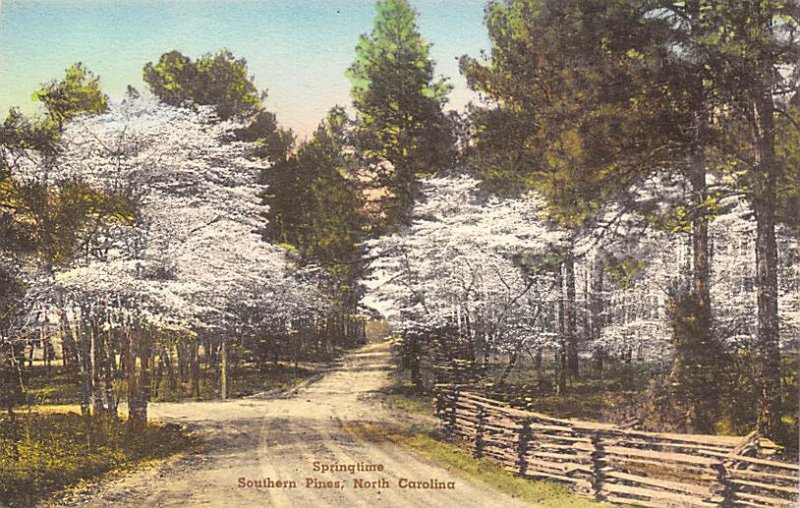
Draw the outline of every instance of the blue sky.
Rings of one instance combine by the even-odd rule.
[[[15,105],[32,110],[30,96],[40,83],[56,78],[73,62],[82,61],[101,77],[105,90],[112,96],[119,96],[129,84],[142,88],[141,65],[172,49],[178,49],[193,57],[224,47],[246,58],[259,88],[269,90],[268,107],[278,113],[280,122],[294,129],[302,136],[309,134],[333,104],[349,104],[349,84],[344,73],[352,61],[358,36],[370,30],[374,16],[374,2],[362,0],[0,0],[0,109]],[[433,44],[432,56],[437,62],[437,73],[450,77],[455,89],[451,97],[451,107],[460,108],[472,97],[459,73],[456,58],[463,54],[476,55],[489,44],[482,18],[485,0],[411,0],[419,12],[419,24],[423,36]]]

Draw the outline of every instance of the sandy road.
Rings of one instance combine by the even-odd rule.
[[[174,459],[101,484],[66,501],[66,506],[95,507],[288,507],[365,506],[388,507],[505,507],[530,506],[481,484],[474,483],[394,445],[357,440],[342,430],[342,425],[351,422],[389,422],[392,418],[377,401],[376,392],[388,384],[387,370],[390,358],[389,344],[384,342],[368,345],[346,356],[338,366],[318,381],[284,398],[258,399],[212,402],[163,403],[150,405],[150,414],[154,419],[185,424],[202,436],[206,444],[203,452]],[[314,462],[322,464],[381,464],[383,472],[314,472]],[[400,480],[453,482],[454,489],[422,489],[400,488]],[[241,487],[240,482],[266,480],[296,483],[294,488],[271,488]],[[309,477],[323,483],[340,481],[338,488],[306,486]],[[357,479],[376,482],[375,487],[357,488]]]

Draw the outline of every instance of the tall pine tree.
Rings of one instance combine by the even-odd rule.
[[[359,296],[356,282],[361,272],[361,244],[364,227],[362,195],[358,183],[350,174],[349,137],[349,121],[342,107],[333,107],[309,140],[301,144],[295,153],[274,163],[264,174],[267,190],[265,201],[269,205],[267,235],[273,240],[289,245],[296,250],[306,262],[313,262],[325,267],[335,286],[332,292],[337,295],[337,302],[346,313],[355,312]]]
[[[448,120],[442,109],[451,88],[444,79],[434,79],[434,63],[429,56],[430,45],[420,36],[416,21],[416,12],[406,0],[386,0],[377,3],[377,14],[372,32],[367,35],[362,35],[356,48],[356,60],[347,72],[352,85],[351,95],[360,120],[358,145],[361,152],[376,171],[378,185],[387,189],[389,198],[383,207],[389,221],[403,220],[413,199],[413,184],[417,173],[434,172],[447,164],[454,146]]]

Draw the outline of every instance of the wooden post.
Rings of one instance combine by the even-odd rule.
[[[734,470],[736,467],[736,461],[729,459],[723,461],[718,465],[714,467],[717,473],[718,481],[722,489],[721,495],[724,500],[719,504],[722,506],[735,506],[735,496],[739,486],[730,481],[728,470]],[[742,440],[736,447],[729,452],[729,456],[743,455],[757,446],[760,436],[758,431],[753,431],[746,436]]]
[[[435,396],[434,400],[435,408],[435,414],[438,419],[442,421],[442,413],[444,404],[442,399],[443,395],[441,386],[435,389]]]
[[[483,404],[479,404],[477,408],[478,410],[478,417],[476,429],[475,448],[474,454],[475,458],[481,458],[483,454],[484,441],[483,437],[484,429],[484,421],[486,412]]]
[[[591,455],[592,469],[592,486],[594,493],[595,500],[601,501],[605,499],[604,495],[602,494],[604,479],[605,481],[604,470],[605,466],[606,466],[604,449],[601,432],[596,432],[592,435],[591,442],[594,449]]]
[[[725,507],[731,506],[735,506],[737,485],[730,481],[729,482],[728,467],[734,468],[734,463],[720,463],[720,464],[713,466],[717,473],[718,481],[722,489],[719,495],[723,498],[719,505]]]
[[[456,425],[456,420],[457,404],[459,396],[459,387],[456,385],[453,387],[451,408],[452,410],[450,415],[449,428],[449,432],[451,435],[455,433]]]
[[[526,456],[528,451],[531,438],[530,420],[525,418],[522,422],[522,426],[519,432],[518,449],[518,460],[517,464],[518,468],[518,473],[521,477],[526,474],[528,465]]]

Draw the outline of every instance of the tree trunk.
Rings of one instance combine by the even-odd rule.
[[[496,383],[495,382],[495,387],[499,388],[504,386],[507,378],[515,366],[518,360],[519,356],[519,350],[522,349],[518,347],[517,350],[513,351],[509,356],[509,360],[500,377]]]
[[[125,331],[124,350],[126,371],[125,372],[128,389],[128,412],[129,416],[128,420],[129,428],[134,431],[141,431],[140,405],[141,407],[141,392],[138,385],[139,381],[137,374],[137,343],[136,330],[130,326]]]
[[[167,376],[167,384],[168,388],[171,392],[176,390],[177,383],[176,374],[171,353],[172,353],[172,346],[167,346],[163,348],[164,359],[164,366],[166,370]],[[178,362],[180,365],[180,356],[178,356]]]
[[[37,341],[31,338],[27,340],[29,346],[28,353],[28,374],[32,371],[33,366],[33,362]]]
[[[199,352],[199,339],[194,339],[191,346],[191,353],[190,357],[191,369],[191,390],[195,398],[198,400],[200,399],[200,375]]]
[[[709,227],[709,212],[706,206],[707,194],[705,158],[701,152],[702,148],[698,148],[698,153],[694,154],[691,180],[693,195],[693,204],[695,216],[692,221],[692,249],[693,253],[692,282],[692,289],[695,311],[695,319],[698,324],[696,329],[701,335],[698,340],[711,341],[711,307],[710,284]],[[709,348],[703,348],[706,352]]]
[[[191,360],[190,362],[191,355],[189,352],[189,346],[183,342],[179,342],[176,346],[178,373],[178,377],[181,385],[190,382],[190,368]]]
[[[82,313],[79,337],[80,351],[80,365],[82,376],[81,407],[81,414],[87,418],[90,414],[92,391],[92,377],[91,344],[89,337],[86,334],[88,326],[85,326],[84,309],[80,309]]]
[[[409,337],[409,356],[411,376],[412,383],[417,391],[421,391],[423,387],[422,382],[420,361],[419,342],[417,336],[412,333]]]
[[[147,406],[150,398],[151,368],[152,355],[151,346],[152,340],[150,331],[144,326],[137,326],[130,335],[128,358],[130,362],[128,375],[129,383],[129,425],[135,431],[140,431],[145,427],[147,420]],[[138,357],[138,370],[137,368],[136,357]]]
[[[227,339],[224,335],[221,342],[220,361],[220,399],[226,400],[228,396],[228,348]]]
[[[557,328],[559,332],[559,341],[558,346],[554,354],[554,359],[556,383],[556,394],[562,396],[566,394],[567,368],[567,351],[566,330],[564,292],[562,270],[562,266],[556,272],[556,284],[559,296],[557,308]]]
[[[105,389],[106,409],[109,414],[116,416],[118,403],[118,397],[115,397],[113,385],[115,370],[115,352],[112,339],[113,336],[112,331],[108,331],[105,335],[105,343],[103,363],[104,385]]]
[[[575,274],[575,262],[573,248],[570,244],[564,264],[564,312],[565,338],[567,350],[567,374],[570,379],[577,379],[579,374],[577,335],[576,291]]]
[[[89,322],[89,329],[91,346],[92,366],[91,370],[92,380],[92,402],[94,415],[100,415],[105,413],[105,408],[103,398],[102,380],[103,358],[103,354],[102,339],[98,323],[98,317],[92,316]]]
[[[62,312],[61,316],[62,322],[62,359],[64,367],[69,371],[73,371],[77,368],[79,363],[78,356],[79,354],[72,328],[68,318],[66,312]]]
[[[294,334],[290,336],[290,340],[292,341],[293,345],[293,377],[295,380],[298,376],[298,361],[300,346],[299,344],[300,340],[300,332],[298,329]]]
[[[140,348],[139,352],[141,373],[139,387],[140,391],[139,414],[142,424],[146,424],[147,420],[147,407],[150,400],[151,382],[151,368],[153,359],[152,350],[152,334],[150,329],[142,326],[140,341],[139,339]]]
[[[51,339],[49,334],[44,334],[44,329],[40,329],[40,341],[42,346],[43,358],[45,365],[47,375],[51,375],[51,362],[52,352],[53,348]]]
[[[690,84],[689,92],[695,119],[692,126],[694,134],[690,148],[690,164],[687,175],[691,188],[690,207],[692,264],[690,273],[688,294],[678,296],[673,315],[673,336],[676,352],[669,381],[676,387],[676,399],[686,406],[689,423],[697,432],[711,433],[718,409],[717,379],[722,351],[716,345],[711,331],[712,315],[710,290],[709,223],[709,213],[707,202],[707,175],[705,150],[709,140],[708,129],[709,118],[706,93],[701,77],[697,76]],[[701,10],[700,1],[687,2],[687,9],[691,16],[692,30],[700,32],[706,29],[700,26]]]
[[[164,351],[162,348],[154,358],[154,371],[153,390],[152,395],[158,400],[160,387],[162,382],[164,366]]]
[[[757,336],[758,376],[760,395],[758,426],[760,433],[773,438],[779,430],[781,412],[781,365],[779,339],[778,298],[778,255],[775,234],[775,213],[777,170],[774,148],[774,106],[772,97],[768,92],[757,100],[754,120],[755,176],[753,201],[757,224],[756,256],[757,304]]]
[[[592,343],[595,345],[594,354],[594,364],[597,373],[602,380],[605,357],[605,352],[603,347],[599,343],[602,331],[603,325],[602,315],[603,311],[603,295],[604,279],[603,254],[602,250],[598,250],[597,254],[593,260],[592,265],[590,308],[590,329]]]

